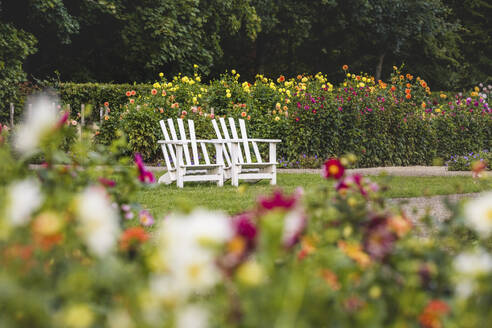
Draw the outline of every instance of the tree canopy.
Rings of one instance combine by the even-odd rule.
[[[236,68],[246,78],[251,78],[258,72],[271,75],[325,72],[336,78],[341,74],[340,65],[349,64],[355,69],[369,72],[383,79],[387,77],[393,65],[405,64],[413,73],[421,75],[436,88],[456,89],[491,80],[492,72],[492,21],[492,5],[487,0],[295,0],[140,0],[19,0],[15,1],[0,1],[1,42],[9,49],[21,49],[17,51],[0,50],[0,63],[11,63],[8,68],[20,70],[15,81],[25,79],[42,79],[56,78],[64,81],[143,82],[152,80],[160,71],[168,75],[192,72],[196,63],[204,76],[214,77],[227,69]]]

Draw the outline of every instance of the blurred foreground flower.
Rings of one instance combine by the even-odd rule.
[[[81,232],[87,246],[91,252],[97,256],[102,257],[106,256],[114,249],[120,232],[118,215],[116,211],[112,206],[108,195],[103,187],[97,187],[93,186],[85,189],[77,200],[77,213],[80,224]]]
[[[158,232],[158,260],[163,271],[158,273],[151,281],[151,290],[160,298],[171,301],[185,301],[192,294],[205,292],[221,281],[221,273],[216,263],[216,249],[232,238],[234,234],[232,222],[229,217],[220,212],[211,212],[201,209],[197,209],[188,215],[178,214],[173,214],[165,218]]]
[[[51,99],[45,96],[40,96],[35,98],[32,108],[28,111],[23,123],[19,127],[14,136],[14,146],[17,151],[24,155],[31,155],[37,151],[41,141],[54,129],[61,127],[66,119],[67,119],[66,114],[60,119],[54,106],[53,105],[54,99]]]
[[[464,211],[466,223],[482,237],[486,238],[492,234],[492,192],[484,193],[481,197],[469,201],[465,204]]]
[[[9,186],[8,193],[7,218],[9,218],[10,222],[13,226],[26,225],[31,218],[31,214],[41,206],[43,200],[43,196],[41,193],[40,186],[38,182],[32,178],[30,178],[17,182],[16,182]]]
[[[134,157],[135,158],[135,162],[137,166],[139,173],[139,180],[144,183],[153,183],[156,181],[154,176],[153,173],[147,170],[146,169],[144,165],[143,160],[140,154],[136,153]]]

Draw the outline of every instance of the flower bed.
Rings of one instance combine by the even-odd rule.
[[[163,76],[152,85],[131,85],[63,84],[59,86],[62,103],[71,103],[74,110],[72,118],[80,121],[76,112],[81,103],[88,101],[94,104],[85,122],[99,122],[99,107],[103,108],[105,114],[102,126],[96,133],[96,141],[108,145],[119,136],[117,131],[124,131],[129,141],[127,154],[140,152],[146,161],[155,163],[162,160],[157,141],[163,137],[158,124],[159,119],[181,117],[195,120],[200,138],[215,138],[209,119],[213,117],[232,117],[248,119],[248,128],[252,137],[283,139],[277,150],[284,166],[295,166],[323,160],[329,157],[349,153],[358,154],[361,167],[382,166],[430,165],[436,157],[446,160],[453,155],[464,155],[477,149],[490,149],[492,137],[492,115],[488,103],[492,86],[478,86],[467,94],[432,93],[426,82],[418,77],[403,73],[396,66],[388,82],[376,81],[370,75],[349,73],[348,67],[344,67],[346,79],[337,85],[329,83],[327,76],[320,73],[313,76],[300,75],[291,79],[281,76],[273,80],[258,74],[255,81],[242,82],[238,73],[233,70],[208,83],[203,83],[200,76],[178,76],[168,79]]]

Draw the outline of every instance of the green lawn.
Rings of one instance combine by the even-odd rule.
[[[264,181],[253,184],[244,183],[239,189],[233,187],[228,183],[221,189],[210,183],[185,183],[185,189],[179,189],[174,185],[159,185],[154,188],[146,189],[138,192],[137,199],[141,204],[155,215],[160,216],[180,206],[194,205],[214,209],[221,209],[233,214],[251,207],[259,195],[266,194],[274,188]],[[411,197],[478,192],[490,189],[490,184],[485,181],[478,181],[466,176],[438,177],[412,177],[390,176],[372,176],[371,180],[390,187],[383,194],[387,197]],[[326,181],[320,176],[316,174],[278,174],[278,186],[287,192],[292,192],[297,186],[301,186],[307,191],[322,183],[335,183],[331,181]]]

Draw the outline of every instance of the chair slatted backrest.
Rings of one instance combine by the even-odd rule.
[[[250,151],[249,143],[251,142],[256,160],[257,163],[263,163],[261,157],[257,143],[255,142],[248,141],[248,139],[245,122],[243,119],[238,119],[241,136],[240,138],[237,132],[235,120],[233,118],[229,118],[229,123],[230,133],[224,118],[219,118],[220,125],[222,128],[222,133],[220,130],[216,120],[212,120],[212,124],[217,135],[217,139],[222,140],[226,140],[235,139],[242,140],[239,145],[238,150],[238,162],[241,164],[249,164],[253,163],[252,158]],[[231,161],[232,147],[230,141],[223,150],[224,155],[227,165],[231,165]],[[243,152],[245,156],[243,158]]]
[[[239,119],[239,123],[242,137],[245,141],[243,141],[245,149],[246,149],[247,153],[247,159],[248,163],[251,163],[251,157],[249,154],[249,148],[248,143],[246,140],[248,139],[247,134],[247,132],[245,122],[243,119]],[[251,141],[251,142],[256,159],[257,163],[263,163],[259,149],[257,144],[255,141]]]
[[[177,119],[177,121],[180,138],[178,138],[173,120],[170,117],[167,121],[167,127],[163,119],[159,122],[166,141],[190,141],[191,146],[191,157],[190,154],[188,143],[183,145],[183,151],[185,159],[185,165],[189,166],[198,165],[200,164],[200,159],[198,146],[196,140],[194,121],[188,119],[189,140],[187,137],[184,123],[182,119]],[[168,170],[172,170],[176,168],[176,146],[169,144],[166,147],[162,147],[166,163]],[[205,143],[199,142],[205,163],[206,164],[210,165],[210,160]],[[174,167],[171,165],[168,154],[168,150],[172,161],[174,163]],[[193,160],[190,160],[192,155]]]
[[[226,143],[226,144],[225,148],[224,146],[222,151],[223,153],[223,157],[225,158],[225,162],[227,166],[231,166],[232,162],[229,154],[233,153],[232,152],[232,147],[230,143]],[[216,134],[218,140],[225,140],[229,139],[224,133],[224,137],[223,137],[216,120],[214,119],[213,118],[212,123],[212,124]]]

